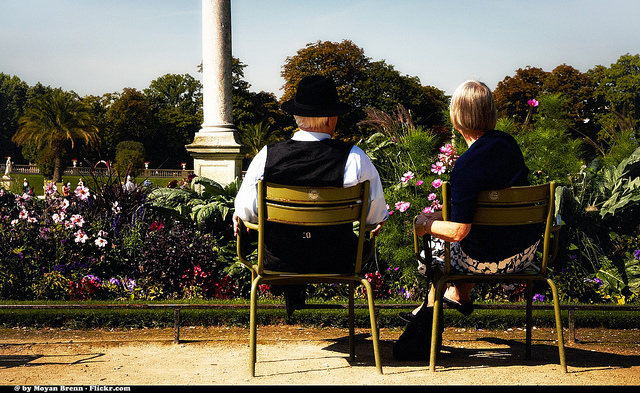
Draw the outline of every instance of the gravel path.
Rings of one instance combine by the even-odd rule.
[[[233,327],[182,327],[180,344],[173,344],[173,329],[144,329],[125,331],[42,329],[0,329],[0,384],[9,386],[58,385],[234,385],[241,384],[340,385],[434,385],[438,384],[483,385],[640,385],[640,330],[579,329],[578,343],[566,346],[568,374],[559,372],[558,353],[552,329],[537,329],[534,333],[533,360],[524,360],[524,331],[516,329],[508,332],[471,330],[447,328],[444,334],[444,352],[440,357],[437,373],[429,373],[427,362],[396,362],[391,357],[392,344],[402,331],[381,329],[381,342],[384,376],[376,373],[368,329],[358,330],[357,358],[355,362],[348,362],[347,330],[332,328],[310,328],[298,326],[259,326],[256,377],[251,379],[248,370],[248,329]]]

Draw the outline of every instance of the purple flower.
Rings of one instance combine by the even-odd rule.
[[[545,295],[539,294],[534,294],[533,299],[531,299],[535,302],[543,302],[545,299]]]

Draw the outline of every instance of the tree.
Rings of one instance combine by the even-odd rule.
[[[156,128],[151,139],[143,141],[150,157],[157,161],[159,165],[164,165],[170,167],[178,167],[181,162],[187,162],[190,157],[185,146],[193,141],[195,134],[200,128],[203,120],[202,113],[202,86],[200,82],[189,74],[165,74],[151,82],[149,88],[143,90],[156,122]],[[161,144],[156,142],[162,140]]]
[[[269,124],[272,129],[276,131],[282,130],[288,128],[293,128],[294,124],[293,119],[285,113],[281,111],[276,96],[272,93],[262,91],[257,93],[249,90],[251,85],[243,79],[245,65],[238,58],[233,58],[232,65],[232,87],[233,115],[234,123],[242,134],[246,129],[258,126],[258,123]]]
[[[571,66],[563,64],[553,69],[546,77],[543,84],[543,91],[548,94],[556,94],[561,93],[566,99],[562,109],[566,112],[566,118],[571,122],[569,129],[573,137],[582,139],[583,137],[595,138],[598,129],[593,121],[594,103],[593,92],[594,94],[594,87],[588,74],[583,73]]]
[[[387,113],[394,112],[400,104],[409,111],[415,124],[427,128],[444,125],[443,111],[448,108],[448,99],[443,91],[431,86],[422,86],[418,77],[403,75],[383,60],[370,63],[366,71],[366,78],[358,81],[355,97],[359,100],[355,105],[361,108],[372,107]]]
[[[117,151],[115,159],[115,169],[122,178],[127,172],[133,176],[136,176],[139,169],[143,167],[145,156],[145,149],[142,143],[128,140],[118,143],[116,150]]]
[[[330,77],[335,81],[340,100],[353,106],[354,110],[339,119],[337,134],[345,138],[355,137],[358,132],[356,124],[366,118],[365,108],[370,107],[387,112],[394,112],[399,104],[410,110],[413,117],[418,125],[428,127],[445,124],[441,111],[447,107],[448,102],[443,92],[432,87],[422,86],[418,78],[402,75],[390,65],[383,61],[372,62],[370,58],[365,56],[364,51],[349,40],[338,42],[320,41],[308,44],[297,52],[295,56],[287,57],[281,76],[285,79],[284,91],[281,102],[294,97],[296,86],[303,77],[315,74]]]
[[[103,155],[112,160],[115,156],[118,143],[125,140],[133,140],[145,144],[149,141],[154,140],[156,123],[150,104],[142,92],[133,88],[124,88],[122,92],[116,96],[108,106],[105,116],[106,125],[101,131],[101,135],[103,142]]]
[[[295,56],[286,58],[281,75],[285,80],[281,102],[294,98],[297,85],[304,77],[315,74],[333,78],[336,85],[339,97],[343,100],[350,103],[354,102],[353,96],[356,90],[356,81],[364,79],[366,70],[370,63],[370,59],[364,55],[364,51],[348,39],[338,43],[327,41],[319,41],[307,44],[304,48],[298,50]]]
[[[11,138],[15,133],[18,128],[18,120],[27,101],[28,85],[15,76],[10,76],[0,72],[0,146],[2,146],[2,154],[5,156],[11,156],[13,162],[20,162],[20,150],[11,142]]]
[[[259,123],[246,125],[241,128],[241,142],[248,150],[247,155],[246,153],[247,158],[252,158],[265,146],[278,140],[278,136],[276,131],[272,129],[270,124],[264,121],[257,122]]]
[[[30,103],[19,121],[20,127],[12,139],[15,143],[21,146],[27,143],[33,143],[39,148],[43,146],[49,146],[53,149],[54,163],[53,182],[62,182],[63,163],[62,158],[63,150],[66,142],[70,142],[73,149],[76,141],[81,141],[90,146],[95,146],[99,143],[98,130],[94,125],[90,110],[80,101],[76,95],[65,92],[61,89],[54,89],[53,91]]]
[[[494,91],[494,96],[496,105],[498,112],[498,117],[508,117],[522,124],[525,120],[529,111],[528,100],[538,98],[543,90],[543,85],[548,73],[539,68],[528,66],[527,67],[518,69],[513,77],[508,76],[498,83]]]
[[[596,120],[603,126],[603,133],[601,137],[605,139],[611,138],[619,127],[621,119],[627,123],[624,127],[634,129],[640,118],[640,54],[633,55],[627,54],[620,57],[617,62],[608,67],[598,66],[589,71],[595,87],[594,96],[603,108],[596,116]]]

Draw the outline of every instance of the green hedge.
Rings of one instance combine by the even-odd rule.
[[[71,309],[67,310],[53,309],[4,309],[0,310],[0,326],[7,328],[20,327],[47,327],[80,329],[103,328],[141,328],[174,327],[174,310],[170,308],[142,308],[140,309]],[[308,309],[298,310],[288,319],[285,309],[263,309],[258,310],[258,323],[262,325],[289,324],[297,324],[322,327],[339,327],[343,328],[348,326],[348,314],[346,309]],[[525,326],[525,310],[476,310],[469,316],[464,316],[454,310],[444,309],[445,326],[484,329],[504,329]],[[180,314],[180,326],[249,326],[249,309],[181,309]],[[640,327],[640,311],[575,311],[575,327],[602,327],[616,329],[630,329]],[[405,323],[398,318],[399,309],[380,309],[378,313],[379,326],[385,328],[404,327]],[[555,327],[553,310],[533,310],[533,325],[540,327]],[[368,309],[355,309],[355,322],[357,327],[368,328],[369,324]],[[563,327],[568,327],[567,312],[562,311]],[[14,302],[10,304],[66,304],[56,303]],[[228,301],[232,304],[241,304],[246,302]],[[339,302],[325,302],[329,304],[344,304]],[[276,300],[274,304],[283,304]]]

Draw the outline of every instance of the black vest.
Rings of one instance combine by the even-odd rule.
[[[353,272],[357,239],[350,224],[318,227],[303,227],[292,225],[273,223],[268,223],[265,235],[265,269],[270,270],[303,273],[339,272],[344,273]],[[264,174],[264,181],[287,185],[319,187],[343,187],[344,170],[352,145],[338,140],[327,139],[314,142],[289,140],[269,145],[267,149],[267,156]]]

